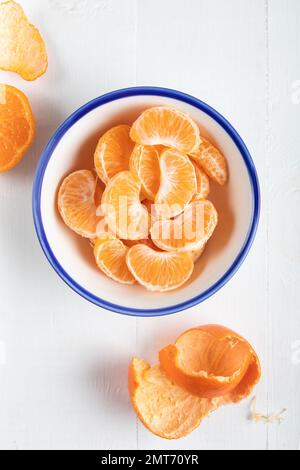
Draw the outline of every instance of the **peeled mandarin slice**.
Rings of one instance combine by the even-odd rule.
[[[134,145],[129,136],[130,126],[126,125],[119,125],[106,132],[100,139],[97,146],[94,157],[94,162],[97,173],[100,178],[106,185],[110,179],[118,173],[129,169],[129,159],[134,147]]]
[[[124,171],[119,173],[110,180],[104,192],[102,199],[102,210],[109,227],[112,233],[117,234],[119,238],[126,240],[126,239],[135,240],[147,238],[149,231],[149,215],[147,209],[140,203],[141,182],[134,174],[128,171]]]
[[[216,210],[211,202],[207,200],[200,200],[191,203],[186,208],[184,212],[174,219],[170,220],[157,220],[152,226],[150,232],[153,241],[161,250],[182,252],[202,249],[212,235],[217,225],[218,219],[218,215]]]
[[[190,154],[196,163],[196,164],[200,166],[210,178],[221,185],[223,185],[227,182],[228,176],[227,163],[225,158],[221,152],[211,143],[205,138],[201,137],[202,142],[198,150]]]
[[[127,264],[129,269],[137,281],[149,290],[161,292],[173,290],[184,284],[191,276],[194,268],[194,264],[190,253],[176,253],[158,252],[143,244],[138,244],[129,249],[127,256]]]
[[[31,144],[33,140],[35,132],[35,123],[33,114],[28,100],[24,94],[19,90],[11,86],[0,84],[0,173],[10,170],[18,164]]]
[[[155,199],[155,209],[158,218],[169,219],[176,216],[181,213],[197,191],[197,184],[195,170],[193,165],[187,156],[174,149],[170,149],[163,151],[160,157],[160,187]]]
[[[184,153],[191,153],[197,150],[200,144],[200,132],[198,127],[194,121],[186,114],[178,110],[165,106],[160,106],[146,109],[134,123],[131,129],[130,135],[132,140],[138,144],[147,145],[160,145],[175,148]]]
[[[249,395],[253,388],[257,383],[261,374],[259,360],[254,350],[246,340],[227,328],[217,325],[209,325],[189,330],[182,334],[175,343],[164,348],[159,352],[160,365],[168,376],[179,386],[194,395],[206,398],[224,397],[228,402],[237,402]]]
[[[137,415],[142,422],[151,432],[160,437],[167,439],[176,439],[181,438],[190,433],[199,426],[202,420],[222,404],[222,399],[214,399],[210,400],[193,396],[177,385],[168,377],[162,368],[157,365],[152,367],[145,361],[135,357],[129,365],[128,378],[128,386],[132,404]]]
[[[94,253],[97,264],[100,270],[105,273],[108,277],[120,283],[127,284],[132,284],[136,282],[134,278],[128,269],[126,262],[126,256],[129,249],[120,240],[116,239],[108,239],[106,240],[97,240],[94,249]]]
[[[31,81],[36,79],[45,73],[48,65],[48,59],[45,44],[37,28],[30,23],[26,17],[22,8],[19,4],[13,1],[9,1],[0,3],[0,69],[18,73],[23,79]]]
[[[97,226],[103,218],[97,215],[97,202],[95,198],[99,197],[97,187],[97,179],[91,171],[87,170],[81,170],[73,173],[65,178],[59,190],[58,199],[58,207],[61,215],[66,225],[76,233],[84,237],[92,239],[96,237],[97,233]]]
[[[160,181],[160,173],[159,156],[159,152],[156,147],[149,147],[137,144],[135,147],[131,156],[129,165],[131,171],[137,175],[140,180],[142,184],[143,191],[146,197],[151,200],[154,200],[157,193],[159,189]]]
[[[208,176],[194,163],[193,163],[195,171],[197,184],[197,193],[198,197],[202,199],[206,199],[208,197],[210,190],[210,185]]]

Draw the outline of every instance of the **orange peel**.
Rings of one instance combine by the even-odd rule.
[[[160,351],[159,356],[160,364],[170,379],[193,395],[206,398],[225,397],[232,402],[237,402],[249,395],[259,380],[261,373],[260,365],[258,357],[251,345],[241,336],[225,327],[217,325],[207,325],[201,327],[188,330],[179,337],[175,344],[168,345]]]
[[[254,350],[244,338],[225,327],[218,325],[207,325],[198,328],[194,328],[183,333],[174,345],[166,346],[159,354],[160,364],[152,367],[145,361],[134,357],[128,367],[128,385],[129,393],[134,410],[141,421],[151,432],[160,437],[167,439],[176,439],[184,437],[198,427],[204,418],[223,405],[237,403],[248,396],[260,379],[261,373],[259,360]]]
[[[186,436],[199,426],[203,419],[218,408],[221,404],[221,399],[210,400],[197,397],[190,394],[170,380],[159,364],[152,367],[145,361],[134,357],[129,366],[128,375],[128,386],[132,404],[137,415],[141,421],[153,434],[166,439],[177,439]]]
[[[0,4],[0,69],[18,73],[24,79],[30,81],[35,80],[46,72],[48,65],[48,61],[46,47],[42,37],[37,28],[29,22],[21,6],[17,3],[13,1],[8,1]]]

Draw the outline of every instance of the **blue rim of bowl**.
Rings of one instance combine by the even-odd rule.
[[[81,107],[70,116],[56,131],[43,151],[37,168],[33,188],[33,215],[36,232],[42,248],[49,262],[60,277],[76,292],[85,299],[98,306],[114,312],[126,315],[145,317],[169,315],[192,307],[202,302],[210,297],[223,287],[235,274],[245,259],[255,238],[260,214],[260,191],[257,173],[253,161],[245,144],[237,132],[221,114],[202,101],[190,95],[172,89],[146,86],[148,87],[134,87],[122,89],[108,93],[94,99]],[[175,305],[156,309],[137,309],[126,307],[108,302],[90,293],[69,276],[57,260],[49,244],[44,230],[41,213],[41,193],[44,175],[49,161],[54,150],[67,131],[81,118],[96,108],[113,101],[124,98],[144,95],[160,96],[179,100],[195,107],[208,115],[221,125],[235,143],[241,154],[248,171],[253,197],[253,213],[247,236],[239,253],[230,267],[218,281],[205,291],[189,300]]]

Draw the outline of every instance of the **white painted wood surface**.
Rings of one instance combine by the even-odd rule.
[[[13,74],[0,72],[0,82],[14,84],[26,92],[31,100],[38,124],[37,138],[32,150],[18,168],[0,178],[0,449],[299,449],[300,439],[300,288],[299,208],[300,198],[300,1],[293,0],[129,0],[20,0],[30,18],[41,28],[48,47],[50,64],[48,73],[35,83],[24,82]],[[164,318],[136,319],[109,313],[86,302],[64,285],[48,264],[35,237],[31,213],[31,191],[34,172],[41,151],[58,124],[84,102],[107,91],[132,85],[157,85],[175,88],[192,94],[211,104],[227,117],[242,135],[252,154],[259,173],[262,192],[262,216],[257,238],[248,258],[234,279],[210,300],[188,311]],[[207,322],[223,323],[245,335],[254,345],[262,359],[263,377],[256,391],[259,409],[269,413],[288,407],[286,418],[281,425],[252,424],[247,420],[250,400],[222,409],[205,421],[199,429],[183,440],[168,442],[152,436],[136,419],[129,402],[126,383],[127,363],[134,353],[155,362],[158,349],[186,328]]]

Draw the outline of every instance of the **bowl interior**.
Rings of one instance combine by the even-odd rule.
[[[74,282],[90,293],[95,298],[130,309],[163,309],[188,301],[210,289],[226,273],[242,249],[249,231],[253,213],[253,196],[250,179],[246,165],[236,144],[220,124],[206,113],[187,103],[168,97],[142,95],[144,96],[131,96],[106,103],[89,112],[69,128],[55,147],[45,171],[41,193],[41,218],[49,245],[57,261]],[[203,255],[196,264],[194,273],[190,281],[184,286],[177,290],[165,293],[152,293],[137,285],[125,286],[112,281],[100,272],[96,266],[89,241],[74,234],[63,223],[57,210],[57,190],[64,177],[73,171],[80,169],[93,169],[93,155],[99,137],[112,126],[120,124],[131,124],[143,110],[149,107],[163,104],[170,105],[188,113],[198,124],[202,133],[218,146],[228,160],[230,178],[228,184],[224,187],[213,184],[209,198],[215,205],[219,214],[219,224]]]

